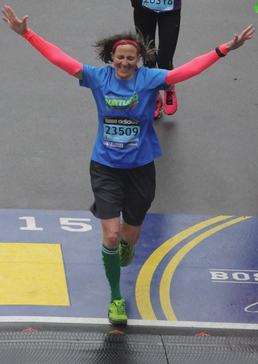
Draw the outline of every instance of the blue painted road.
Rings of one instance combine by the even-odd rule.
[[[258,280],[257,257],[258,218],[247,216],[204,216],[157,214],[147,214],[134,259],[130,266],[122,268],[121,287],[122,293],[127,301],[127,314],[130,319],[147,320],[154,320],[237,323],[258,323]],[[60,246],[64,276],[63,288],[69,299],[54,305],[51,297],[46,296],[44,304],[31,302],[27,284],[22,291],[27,299],[26,304],[19,302],[19,297],[15,296],[15,304],[10,297],[8,303],[4,293],[0,294],[0,316],[38,316],[95,318],[106,319],[110,295],[101,260],[101,249],[102,235],[100,222],[89,211],[17,210],[0,210],[0,247],[12,247],[21,242],[21,250],[29,243],[31,247]],[[16,261],[10,261],[10,270],[13,264],[20,266],[18,279],[22,282],[24,262],[15,257]],[[8,287],[8,264],[4,271],[1,263],[0,278]],[[31,281],[38,278],[31,273]],[[55,275],[55,265],[53,271],[53,279]],[[40,283],[37,288],[40,293]]]

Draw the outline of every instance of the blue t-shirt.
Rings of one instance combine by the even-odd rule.
[[[139,167],[148,164],[156,158],[162,155],[158,139],[153,126],[153,121],[156,104],[157,92],[166,88],[164,85],[168,70],[156,69],[152,69],[141,67],[134,72],[134,76],[131,80],[127,81],[118,80],[115,75],[115,69],[110,66],[99,68],[83,65],[83,81],[79,81],[80,86],[90,88],[96,101],[99,125],[98,132],[92,154],[92,160],[105,165],[116,168],[125,169]]]

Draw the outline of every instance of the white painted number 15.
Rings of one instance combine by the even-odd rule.
[[[61,229],[71,232],[84,232],[92,230],[92,226],[89,224],[85,223],[86,221],[88,222],[91,220],[88,218],[60,218],[60,221]],[[18,219],[27,221],[26,222],[26,226],[24,227],[20,227],[20,230],[41,231],[44,229],[41,227],[37,227],[36,224],[35,217],[31,216],[25,216]]]

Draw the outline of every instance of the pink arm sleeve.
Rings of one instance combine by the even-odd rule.
[[[83,64],[75,60],[63,52],[57,47],[46,41],[37,35],[30,29],[28,27],[28,31],[24,34],[22,36],[31,43],[31,45],[35,47],[40,53],[52,63],[58,67],[65,71],[70,75],[73,75],[81,70],[83,66]]]
[[[179,67],[168,72],[165,81],[166,84],[171,85],[184,81],[199,74],[220,59],[220,58],[215,50],[208,53],[198,57],[187,63]],[[229,51],[226,46],[226,44],[224,44],[219,47],[220,52],[226,55]]]

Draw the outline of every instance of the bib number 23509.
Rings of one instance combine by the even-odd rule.
[[[110,118],[106,117],[104,120],[104,145],[109,148],[117,148],[122,149],[130,147],[131,148],[138,148],[140,131],[140,125],[139,121],[135,119],[119,118]]]

